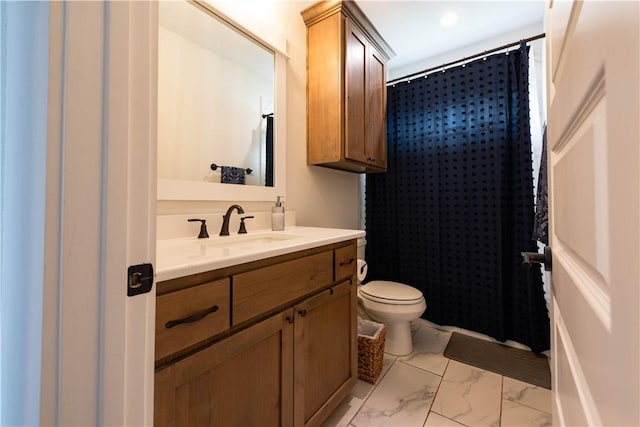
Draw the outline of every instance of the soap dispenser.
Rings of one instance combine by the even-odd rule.
[[[284,230],[285,224],[285,220],[284,207],[280,201],[281,196],[277,196],[277,200],[275,206],[272,207],[271,223],[273,231],[280,231]]]

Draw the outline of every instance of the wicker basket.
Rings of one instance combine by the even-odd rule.
[[[374,385],[381,372],[383,364],[386,325],[362,319],[358,319],[358,378]]]

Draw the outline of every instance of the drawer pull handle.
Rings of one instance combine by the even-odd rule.
[[[182,324],[195,322],[200,320],[207,316],[207,315],[218,311],[218,305],[215,305],[203,311],[182,319],[168,321],[165,325],[166,328],[169,329]]]
[[[349,259],[342,261],[338,264],[341,266],[352,264],[354,262],[354,258],[349,258]]]

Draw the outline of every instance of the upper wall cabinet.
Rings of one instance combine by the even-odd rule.
[[[308,116],[307,141],[307,163],[359,173],[385,172],[387,165],[386,152],[386,62],[395,54],[354,1],[330,1],[319,2],[301,12],[307,27],[307,109]]]

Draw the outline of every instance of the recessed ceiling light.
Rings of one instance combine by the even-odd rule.
[[[441,21],[440,21],[442,26],[446,27],[454,25],[457,21],[458,19],[458,15],[454,12],[447,12],[441,17]]]

